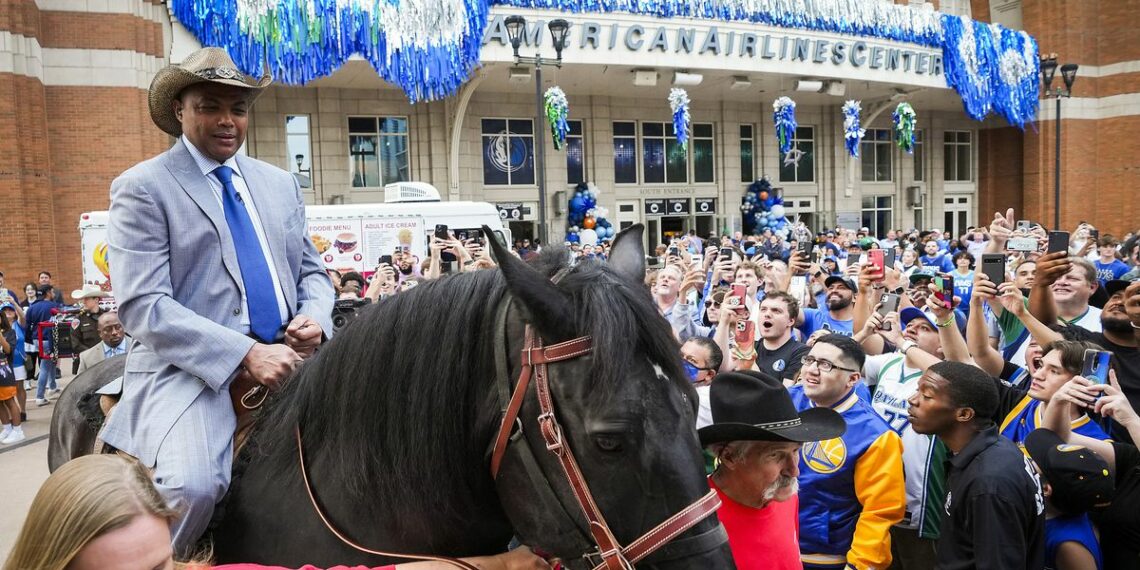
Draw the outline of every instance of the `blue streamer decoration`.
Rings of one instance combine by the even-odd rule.
[[[691,118],[689,109],[690,101],[686,91],[680,88],[672,88],[668,97],[668,99],[672,112],[672,119],[676,139],[683,149],[686,147],[690,129]]]
[[[967,115],[980,121],[993,111],[1020,128],[1035,120],[1038,109],[1039,74],[1038,45],[1028,34],[928,10],[877,0],[272,0],[170,0],[175,17],[204,45],[225,47],[245,74],[259,76],[267,69],[280,84],[302,85],[333,73],[355,54],[367,60],[384,80],[400,87],[412,103],[452,96],[477,67],[490,7],[495,5],[575,13],[626,13],[661,18],[688,18],[740,22],[880,39],[942,49],[946,83],[960,94]]]
[[[795,116],[795,102],[787,96],[778,98],[773,104],[774,114],[775,131],[778,141],[780,154],[786,154],[792,149],[794,136],[797,128],[797,124]]]
[[[372,3],[337,0],[171,0],[173,14],[203,45],[225,47],[243,73],[259,77],[267,69],[278,83],[302,85],[333,73],[352,56],[357,54],[367,60],[385,81],[400,86],[411,102],[439,99],[454,93],[467,79],[478,63],[488,8],[487,0],[452,0],[420,1],[410,8],[411,0],[388,0]]]
[[[552,138],[555,150],[561,150],[565,143],[569,130],[568,118],[569,110],[566,95],[560,87],[552,85],[544,94],[544,109],[546,118],[551,128]]]
[[[973,119],[981,121],[992,112],[998,113],[1010,124],[1021,128],[1035,121],[1039,104],[1040,66],[1037,43],[1029,34],[1012,30],[996,24],[988,25],[962,17],[943,15],[942,24],[944,33],[943,56],[947,84],[955,89],[962,99],[965,112]]]
[[[861,102],[853,100],[847,100],[842,108],[844,119],[845,144],[850,157],[859,157],[859,149],[861,141],[865,134],[865,130],[861,126]]]

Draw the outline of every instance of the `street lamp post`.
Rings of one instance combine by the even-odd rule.
[[[1044,98],[1054,98],[1056,102],[1055,151],[1055,176],[1054,199],[1055,206],[1054,223],[1054,230],[1060,230],[1061,188],[1061,99],[1071,97],[1071,91],[1079,66],[1071,63],[1064,64],[1060,66],[1064,87],[1059,86],[1051,92],[1050,89],[1058,67],[1056,54],[1050,54],[1046,57],[1042,57],[1040,65],[1044,84]]]
[[[516,64],[524,64],[533,65],[535,69],[535,102],[536,108],[534,136],[534,154],[538,195],[539,223],[539,235],[543,241],[548,244],[546,217],[546,184],[544,152],[545,142],[545,130],[542,85],[542,65],[547,62],[561,69],[562,55],[570,25],[565,19],[556,19],[549,22],[548,27],[550,31],[557,57],[553,60],[544,60],[539,49],[541,45],[541,27],[536,34],[536,52],[534,57],[519,56],[519,51],[526,28],[526,19],[518,15],[510,15],[504,21]]]

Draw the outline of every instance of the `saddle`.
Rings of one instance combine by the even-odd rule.
[[[270,391],[255,381],[247,374],[242,372],[230,384],[229,391],[236,418],[236,424],[233,442],[233,455],[235,459],[246,442],[251,429],[255,423],[255,412],[264,402]],[[85,395],[80,399],[78,406],[87,424],[98,430],[111,414],[121,398],[122,390],[122,378],[120,377],[91,394]],[[113,453],[126,454],[107,445],[100,438],[96,438],[94,449],[94,453]]]

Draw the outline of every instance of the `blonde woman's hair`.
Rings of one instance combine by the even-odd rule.
[[[107,533],[130,524],[138,515],[149,514],[171,522],[179,513],[167,505],[151,481],[150,474],[136,461],[115,455],[89,455],[67,462],[48,478],[37,493],[16,543],[2,570],[63,570],[89,542]]]

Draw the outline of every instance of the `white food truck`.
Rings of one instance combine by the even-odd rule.
[[[370,275],[382,255],[391,255],[397,247],[406,247],[421,260],[427,256],[429,237],[439,225],[445,225],[458,236],[470,234],[485,225],[491,228],[502,244],[512,244],[511,232],[502,221],[499,211],[493,204],[482,202],[441,202],[438,190],[429,184],[418,182],[402,182],[385,186],[385,203],[375,204],[314,205],[305,206],[309,235],[327,268],[343,272],[354,271]],[[82,213],[79,224],[84,283],[99,285],[106,290],[113,290],[109,283],[109,268],[114,260],[108,258],[107,235],[108,213],[104,211]]]

